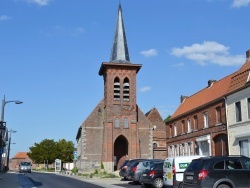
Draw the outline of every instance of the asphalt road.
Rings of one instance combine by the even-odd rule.
[[[121,179],[94,179],[96,178],[86,179],[81,177],[73,176],[68,176],[60,175],[52,173],[47,173],[31,172],[33,173],[29,173],[21,174],[19,176],[19,180],[21,179],[23,175],[27,177],[30,181],[33,184],[27,184],[27,181],[25,183],[22,187],[25,188],[123,188],[140,188],[143,186],[139,185],[136,185],[131,182],[125,181],[121,181]]]

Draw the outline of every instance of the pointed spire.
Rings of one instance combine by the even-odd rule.
[[[124,25],[123,21],[121,4],[119,4],[117,21],[113,45],[111,53],[110,61],[112,62],[121,63],[130,63],[128,48],[126,38]]]

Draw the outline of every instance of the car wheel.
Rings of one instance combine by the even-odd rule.
[[[162,188],[163,186],[163,180],[160,178],[156,178],[153,183],[153,186],[156,188]]]
[[[225,184],[221,184],[216,187],[218,188],[231,188],[229,185]]]

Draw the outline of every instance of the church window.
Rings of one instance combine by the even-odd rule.
[[[117,76],[114,81],[114,100],[120,100],[120,80]]]
[[[115,121],[115,128],[119,128],[120,121],[119,118],[116,118]]]
[[[128,118],[124,118],[123,125],[124,128],[129,128],[128,122]]]
[[[123,100],[125,101],[129,101],[129,92],[130,94],[129,89],[130,91],[129,85],[130,87],[129,83],[129,79],[127,78],[124,79],[123,88]]]

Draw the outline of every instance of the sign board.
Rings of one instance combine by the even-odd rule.
[[[61,170],[61,160],[60,159],[56,159],[55,162],[55,172],[60,172]]]
[[[77,151],[74,151],[74,159],[75,161],[79,158],[78,157]]]

